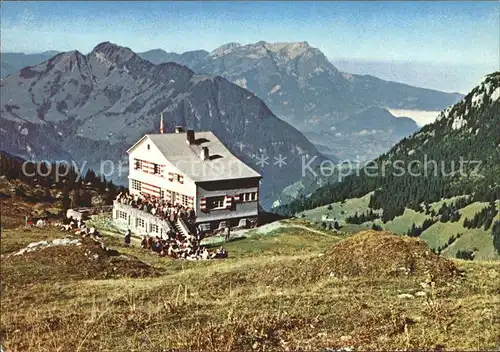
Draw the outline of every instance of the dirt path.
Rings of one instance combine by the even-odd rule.
[[[331,234],[303,225],[296,224],[284,222],[280,223],[279,222],[270,228],[265,225],[261,227],[259,232],[259,228],[254,229],[240,230],[234,233],[235,237],[239,237],[244,236],[246,232],[249,232],[253,230],[257,230],[257,233],[262,235],[272,231],[272,230],[280,228],[298,228],[314,233],[321,235],[340,239],[341,237],[337,235]],[[122,234],[106,230],[99,230],[102,234],[110,236],[121,239],[122,242],[125,234]],[[212,236],[210,241],[205,241],[204,245],[212,244],[212,242],[218,242],[223,241],[223,236]],[[141,239],[137,237],[131,236],[131,245],[135,246],[140,247]]]
[[[340,236],[327,233],[324,232],[313,228],[308,227],[304,225],[291,224],[287,224],[286,227],[295,228],[300,228],[305,230],[311,232],[323,235],[324,236],[332,237],[336,238],[340,238]]]
[[[105,230],[98,231],[104,235],[105,235],[121,239],[121,240],[123,244],[124,235],[109,231]],[[141,239],[133,236],[131,236],[131,245],[135,246],[140,247]]]

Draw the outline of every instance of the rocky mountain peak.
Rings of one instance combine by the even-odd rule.
[[[214,50],[210,54],[211,57],[220,57],[240,53],[245,55],[250,58],[257,59],[268,56],[271,53],[278,56],[282,60],[288,61],[308,52],[314,55],[322,53],[319,50],[310,46],[307,41],[299,42],[281,42],[271,43],[264,41],[259,41],[259,42],[248,44],[244,46],[238,43],[228,43]]]
[[[97,58],[104,59],[110,61],[114,63],[123,63],[129,61],[134,58],[139,58],[131,49],[127,47],[123,47],[110,42],[104,42],[97,45],[92,51],[89,55],[97,56]]]
[[[307,52],[309,50],[313,49],[306,41],[300,42],[281,42],[269,43],[265,41],[259,41],[259,42],[252,44],[247,45],[243,48],[251,52],[258,52],[264,50],[263,54],[270,52],[279,55],[281,59],[288,60],[294,59],[296,57]],[[320,51],[316,49],[318,52]]]
[[[494,72],[484,77],[478,85],[457,104],[449,107],[438,115],[438,121],[450,125],[453,130],[459,130],[466,127],[470,133],[477,128],[489,128],[483,124],[479,124],[476,119],[477,115],[475,111],[484,109],[495,103],[496,101],[500,99],[500,72]]]
[[[234,49],[241,47],[242,45],[238,43],[232,42],[223,45],[213,50],[210,54],[210,55],[215,56],[221,56],[225,55],[229,53]]]
[[[77,67],[79,70],[86,61],[86,57],[80,52],[76,50],[60,53],[48,60],[48,68],[51,68],[53,66],[60,70],[65,71],[70,71]]]
[[[313,48],[305,41],[301,42],[280,42],[272,43],[260,42],[258,43],[263,43],[262,45],[266,46],[268,50],[277,52],[280,51],[303,51]]]
[[[150,54],[154,54],[159,55],[157,54],[164,55],[169,53],[162,49],[157,48],[159,49],[153,49],[146,52]]]

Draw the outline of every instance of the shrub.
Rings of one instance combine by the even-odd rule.
[[[474,258],[474,252],[470,250],[459,250],[456,254],[456,258],[466,260],[473,260]]]

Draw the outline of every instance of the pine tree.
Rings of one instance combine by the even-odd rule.
[[[53,199],[49,188],[45,188],[44,191],[44,200],[47,202],[52,202]]]
[[[71,207],[72,200],[71,200],[69,192],[69,187],[65,187],[62,192],[62,206],[64,210],[70,209]]]
[[[71,195],[71,207],[73,208],[77,208],[81,206],[82,204],[82,196],[80,191],[78,190],[73,190],[72,194]]]
[[[500,221],[496,221],[493,226],[492,229],[493,245],[499,255],[500,253]]]
[[[493,222],[493,216],[492,218],[491,214],[490,215],[489,213],[485,219],[484,226],[484,230],[488,230],[491,226]]]

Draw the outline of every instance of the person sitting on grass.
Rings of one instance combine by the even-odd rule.
[[[141,248],[146,249],[147,247],[147,241],[146,236],[143,236],[141,242]]]
[[[131,241],[131,231],[132,230],[128,229],[126,234],[124,238],[124,245],[128,247],[129,245],[130,247]]]
[[[93,232],[92,237],[95,239],[101,239],[102,237],[102,236],[98,230],[94,230],[94,234]]]
[[[204,248],[202,254],[201,253],[201,258],[205,260],[209,259],[209,255],[210,255],[207,249],[208,248]]]
[[[227,258],[227,251],[222,247],[220,247],[218,251],[215,254],[215,258],[219,258],[219,259],[223,258]]]
[[[153,243],[153,239],[152,237],[148,237],[147,240],[146,249],[152,249]]]
[[[162,250],[161,246],[162,247],[161,243],[158,237],[155,237],[154,244],[153,243],[152,251],[153,251],[159,254],[159,252],[160,254]]]

